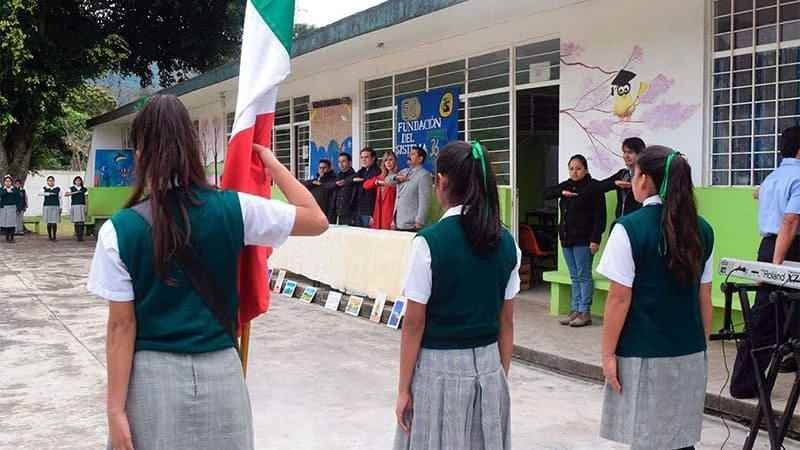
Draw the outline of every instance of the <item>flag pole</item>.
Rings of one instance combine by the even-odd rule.
[[[240,340],[240,356],[242,367],[243,373],[246,379],[247,372],[250,338],[251,321],[247,321],[242,327],[242,332]]]

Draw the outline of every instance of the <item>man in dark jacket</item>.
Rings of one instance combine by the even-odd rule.
[[[327,217],[330,223],[335,223],[336,217],[335,211],[332,207],[331,196],[333,189],[329,186],[335,185],[336,175],[333,171],[331,161],[324,159],[319,161],[318,169],[318,173],[315,178],[302,182],[305,186],[312,194],[320,207]]]
[[[377,190],[364,190],[364,184],[365,182],[380,175],[380,171],[376,164],[376,152],[370,147],[366,147],[360,151],[360,159],[361,167],[353,181],[356,186],[356,210],[355,225],[359,227],[369,228],[371,224],[377,194]]]
[[[339,157],[339,166],[340,170],[336,177],[335,181],[325,184],[326,187],[333,190],[331,201],[335,216],[335,220],[329,223],[333,224],[353,226],[355,212],[354,210],[355,190],[354,178],[356,174],[352,167],[352,158],[350,154],[342,152]]]

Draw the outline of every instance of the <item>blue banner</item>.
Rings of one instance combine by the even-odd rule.
[[[460,88],[456,87],[432,90],[427,92],[400,96],[396,97],[396,104],[398,115],[396,134],[396,151],[398,163],[401,169],[408,166],[408,157],[412,147],[419,146],[427,152],[428,157],[425,163],[425,167],[429,172],[434,172],[439,150],[450,142],[458,139],[459,103]]]

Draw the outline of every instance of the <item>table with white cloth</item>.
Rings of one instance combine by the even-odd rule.
[[[284,270],[330,286],[335,289],[348,293],[358,293],[374,298],[384,293],[392,300],[402,295],[403,284],[412,241],[415,235],[412,233],[337,226],[332,226],[325,233],[317,237],[292,237],[282,246],[274,251],[269,261],[270,267],[276,270]]]

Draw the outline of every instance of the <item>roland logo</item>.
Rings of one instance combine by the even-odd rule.
[[[762,275],[765,279],[774,281],[785,282],[787,277],[787,272],[776,271],[767,269],[762,269]]]

